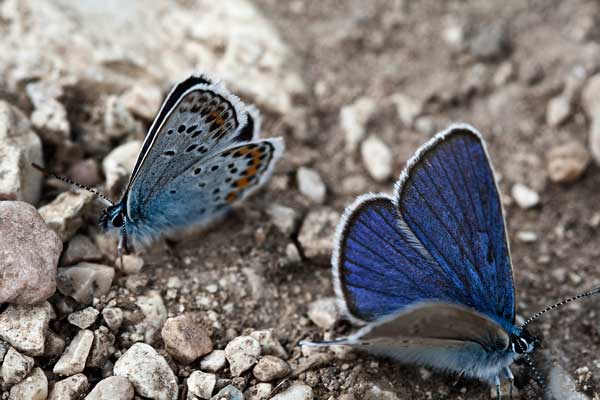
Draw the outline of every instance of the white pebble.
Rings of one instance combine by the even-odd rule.
[[[393,168],[393,158],[389,147],[376,136],[371,136],[363,142],[361,149],[361,154],[364,165],[372,178],[379,182],[383,182],[390,178]]]

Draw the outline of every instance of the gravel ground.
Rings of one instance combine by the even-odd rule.
[[[338,348],[320,352],[297,345],[301,339],[341,336],[355,331],[351,324],[341,320],[333,304],[329,259],[332,235],[341,211],[359,194],[369,191],[390,191],[406,160],[433,134],[455,120],[470,123],[484,134],[499,181],[508,222],[519,316],[525,317],[560,299],[600,285],[598,188],[600,184],[600,6],[596,1],[445,1],[314,1],[236,0],[214,4],[208,1],[107,2],[103,8],[69,1],[44,2],[0,0],[0,197],[0,272],[0,399],[176,399],[272,399],[281,400],[308,399],[480,399],[495,396],[487,385]],[[146,131],[168,87],[197,68],[224,79],[233,92],[262,109],[264,136],[285,136],[287,150],[267,187],[206,229],[167,238],[126,258],[122,267],[115,262],[116,237],[103,233],[96,223],[103,206],[86,193],[72,192],[57,180],[45,179],[27,165],[34,161],[118,198]],[[534,358],[536,367],[547,376],[549,399],[600,399],[600,331],[598,299],[592,298],[547,314],[530,328],[543,339],[543,348]],[[519,362],[513,367],[520,399],[541,398],[530,368]]]

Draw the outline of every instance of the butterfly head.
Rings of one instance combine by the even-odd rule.
[[[121,204],[113,205],[105,209],[100,217],[100,223],[103,228],[107,230],[114,228],[121,228],[125,222],[125,213],[123,208]]]
[[[512,351],[518,354],[530,353],[540,346],[541,340],[536,336],[531,335],[525,328],[521,328],[519,332],[511,335],[511,347]]]

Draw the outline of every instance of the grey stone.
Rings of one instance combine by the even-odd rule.
[[[367,123],[371,119],[375,112],[377,107],[377,104],[374,99],[365,97],[360,98],[350,105],[343,107],[340,112],[340,124],[345,134],[346,148],[349,151],[354,151],[365,136]]]
[[[502,21],[499,21],[498,23],[482,26],[478,34],[474,36],[470,45],[470,52],[477,58],[484,61],[495,61],[504,58],[510,51],[512,46],[509,29],[508,25]]]
[[[52,358],[59,357],[63,353],[66,346],[66,341],[51,330],[49,328],[46,332],[45,338],[44,353],[43,352],[44,357],[48,357]]]
[[[103,122],[105,134],[109,137],[116,138],[121,138],[138,133],[142,132],[143,128],[140,122],[133,117],[120,97],[112,95],[106,98],[104,106],[104,118]]]
[[[271,398],[271,400],[314,400],[314,394],[312,388],[306,384],[298,383],[283,392],[276,395]]]
[[[262,330],[258,331],[255,331],[250,334],[250,336],[256,339],[260,343],[261,347],[261,355],[272,355],[284,359],[288,359],[287,353],[279,341],[275,336],[271,330]]]
[[[58,260],[62,250],[62,244],[59,238],[45,223],[35,208],[25,202],[1,201],[0,206],[0,259],[0,270],[2,274],[0,281],[0,303],[9,302],[27,304],[34,304],[44,300],[51,296],[56,288],[56,277]]]
[[[68,376],[82,372],[85,368],[86,360],[90,352],[94,338],[93,332],[89,330],[80,330],[65,350],[61,357],[54,366],[53,371],[56,374]]]
[[[62,255],[60,260],[61,266],[70,266],[84,261],[93,262],[102,260],[102,255],[97,247],[87,236],[81,235],[75,235],[68,243],[65,250]]]
[[[117,332],[120,328],[123,321],[123,312],[120,308],[116,307],[105,307],[102,312],[103,318],[107,325],[113,332]]]
[[[323,207],[313,210],[311,210],[305,218],[299,231],[298,240],[304,254],[307,258],[322,262],[328,262],[330,258],[333,247],[333,238],[340,214],[328,207]]]
[[[576,385],[573,379],[563,368],[558,365],[554,365],[549,373],[549,377],[546,388],[546,397],[551,400],[589,400],[589,397],[577,391]]]
[[[127,378],[119,376],[110,376],[100,381],[85,398],[85,400],[132,400],[134,397],[134,388]]]
[[[403,93],[398,93],[391,96],[391,101],[395,104],[398,115],[400,119],[404,126],[409,127],[413,126],[417,117],[422,113],[423,109],[423,103],[422,101]]]
[[[48,395],[48,382],[44,373],[40,368],[36,367],[32,371],[30,375],[19,383],[14,385],[10,390],[9,400],[46,400]]]
[[[39,212],[47,225],[57,233],[64,243],[73,237],[73,236],[81,226],[83,222],[83,217],[87,206],[94,200],[94,195],[90,192],[84,190],[76,192],[64,192],[59,195],[50,203],[40,208]]]
[[[245,400],[268,400],[273,389],[273,385],[269,383],[259,383],[249,388],[244,392],[244,396]]]
[[[291,371],[289,364],[285,361],[277,357],[268,355],[262,357],[255,366],[253,370],[253,374],[259,381],[266,382],[270,382],[274,380],[282,378],[288,375]]]
[[[49,395],[48,400],[77,400],[81,399],[88,389],[89,385],[87,377],[83,374],[76,374],[55,383]]]
[[[375,181],[382,182],[388,180],[391,176],[393,168],[393,158],[389,147],[376,136],[370,136],[361,144],[361,152],[362,160],[368,172]]]
[[[127,91],[121,96],[121,100],[125,107],[134,115],[148,121],[152,120],[158,112],[163,99],[163,94],[159,88],[153,85],[136,83]]]
[[[98,298],[108,293],[110,289],[114,275],[114,269],[104,265],[83,262],[74,266],[61,268],[58,269],[57,282],[57,290],[64,295],[71,297],[81,304],[86,305],[92,304],[94,298]]]
[[[222,369],[227,365],[227,361],[226,356],[224,350],[214,350],[204,357],[200,362],[200,369],[204,371],[212,372],[216,372]]]
[[[298,187],[301,193],[315,203],[320,204],[324,203],[326,194],[326,187],[319,173],[313,169],[305,167],[300,167],[297,172],[297,181]]]
[[[244,396],[242,392],[240,392],[235,386],[229,385],[219,391],[216,395],[211,398],[211,400],[244,400]]]
[[[199,371],[194,371],[187,380],[188,394],[188,400],[205,399],[210,399],[215,388],[216,382],[217,380],[216,375]]]
[[[139,152],[142,144],[140,141],[130,141],[117,147],[108,154],[104,159],[102,163],[102,167],[106,180],[106,185],[110,193],[114,193],[118,187],[122,185],[126,179],[128,179],[132,172]]]
[[[596,163],[600,165],[600,73],[598,73],[589,78],[582,91],[581,96],[581,103],[590,122],[589,135],[589,147],[592,155]]]
[[[5,355],[0,372],[1,377],[4,384],[12,385],[21,382],[31,371],[34,365],[34,359],[18,352],[14,348],[10,347]]]
[[[178,391],[177,378],[164,358],[157,353],[151,346],[143,343],[135,343],[116,361],[114,368],[114,375],[126,377],[133,385],[137,393],[142,396],[157,400],[177,400],[178,396]]]
[[[59,146],[70,140],[70,124],[67,117],[67,112],[64,106],[59,100],[64,95],[64,91],[61,85],[55,81],[45,80],[34,81],[26,85],[26,92],[34,107],[34,109],[30,117],[32,124],[40,133],[45,141]]]
[[[225,348],[225,354],[230,366],[231,375],[235,377],[239,376],[244,372],[250,369],[258,360],[261,354],[261,347],[259,342],[251,336],[239,336],[229,342]]]
[[[36,204],[39,199],[43,175],[32,167],[31,163],[42,165],[42,145],[38,136],[32,131],[28,119],[18,109],[3,101],[0,101],[0,200],[16,200]]]
[[[308,314],[309,317],[316,325],[325,330],[332,329],[338,321],[340,317],[335,298],[323,298],[325,299],[320,299],[313,302],[309,305]]]
[[[82,310],[72,313],[67,317],[68,321],[73,325],[77,326],[81,329],[85,329],[89,327],[94,324],[99,314],[99,311],[92,307],[88,307]]]
[[[272,223],[286,236],[290,236],[295,233],[299,223],[300,217],[299,213],[295,209],[275,203],[270,205],[266,210],[267,213],[271,219]]]
[[[518,183],[512,186],[511,193],[512,197],[520,208],[527,209],[535,207],[539,204],[540,200],[539,194],[537,192],[521,183]]]
[[[47,302],[43,302],[35,305],[9,305],[0,316],[0,337],[11,345],[20,352],[32,356],[39,356],[43,354],[45,341],[44,336],[48,327],[49,322],[55,315],[51,305]]]
[[[144,265],[144,259],[141,257],[132,254],[123,255],[122,261],[124,263],[122,264],[119,261],[119,266],[125,274],[130,275],[140,273]]]

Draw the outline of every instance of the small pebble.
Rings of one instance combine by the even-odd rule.
[[[149,85],[143,85],[135,84],[134,86],[123,94],[121,98],[122,102],[127,109],[133,114],[148,121],[152,120],[158,111],[163,100],[163,95],[160,89],[155,86]]]
[[[311,168],[304,167],[300,167],[297,172],[297,184],[300,192],[315,203],[320,204],[324,203],[326,195],[326,187],[319,172]]]
[[[551,148],[546,154],[546,164],[548,175],[553,182],[560,183],[568,183],[573,182],[580,178],[585,171],[590,161],[590,156],[586,148],[578,142],[573,141]]]
[[[100,169],[98,164],[95,159],[91,158],[76,161],[71,165],[67,171],[67,177],[76,182],[89,187],[94,187],[100,184],[102,181],[100,174]]]
[[[105,307],[102,311],[102,315],[105,322],[109,329],[114,332],[118,332],[122,324],[123,320],[123,312],[120,308],[116,307]]]
[[[167,319],[163,326],[161,333],[166,351],[176,360],[183,364],[188,365],[192,363],[201,357],[212,352],[213,348],[212,342],[209,336],[198,321],[194,319],[194,316],[190,314],[186,314],[176,317]]]
[[[30,375],[19,383],[11,387],[9,398],[11,400],[46,400],[48,395],[48,382],[43,370],[35,366]]]
[[[272,223],[285,235],[289,237],[290,236],[295,233],[300,221],[300,216],[298,212],[293,208],[274,203],[269,206],[266,211],[270,218]]]
[[[64,192],[59,195],[50,203],[42,207],[38,210],[47,225],[57,233],[62,241],[66,242],[71,239],[83,223],[83,216],[86,208],[94,198],[93,194],[87,191],[82,190],[77,192]]]
[[[83,262],[70,267],[59,268],[57,278],[57,288],[59,292],[66,296],[70,296],[79,303],[85,305],[91,305],[94,298],[98,298],[108,293],[112,284],[115,272],[113,268],[103,265]]]
[[[273,385],[269,383],[259,383],[249,388],[244,392],[244,396],[245,400],[268,400],[273,389]]]
[[[9,347],[8,351],[4,357],[0,371],[0,375],[4,384],[11,385],[21,382],[30,372],[34,365],[34,359],[18,352],[13,347]]]
[[[81,372],[85,369],[86,360],[90,352],[94,338],[93,332],[89,330],[80,330],[65,350],[61,357],[54,366],[53,371],[55,374],[67,376],[73,375]]]
[[[229,385],[219,391],[216,395],[211,398],[211,400],[244,400],[244,395],[235,386]]]
[[[298,239],[305,257],[323,262],[329,262],[333,246],[333,238],[340,214],[328,207],[324,207],[311,210],[305,218],[301,226]]]
[[[287,353],[279,341],[275,336],[271,330],[262,330],[260,331],[255,331],[250,334],[250,336],[256,339],[260,343],[261,347],[261,355],[272,355],[283,359],[287,359],[288,357]]]
[[[548,374],[549,376],[546,387],[546,397],[550,400],[590,400],[587,396],[577,391],[576,385],[573,379],[563,368],[558,365],[554,365]]]
[[[521,242],[526,243],[533,243],[537,241],[538,240],[538,236],[535,232],[522,230],[524,231],[518,231],[516,235],[517,239]]]
[[[589,125],[590,125],[588,137],[590,151],[596,163],[600,165],[600,73],[597,73],[588,79],[581,93],[581,103],[584,110],[590,121]]]
[[[260,359],[256,365],[253,370],[253,374],[259,381],[266,382],[270,382],[274,380],[282,378],[288,375],[291,371],[291,369],[287,362],[279,358],[274,356],[266,355]]]
[[[134,343],[116,362],[114,368],[114,375],[125,377],[130,381],[139,395],[156,400],[177,400],[178,396],[178,382],[176,377],[166,360],[157,353],[155,349],[148,345],[143,343]]]
[[[348,151],[354,151],[365,136],[367,124],[374,114],[377,108],[377,102],[373,99],[364,97],[355,101],[353,104],[343,107],[340,112],[340,125],[345,133],[346,147]]]
[[[564,123],[571,116],[572,110],[572,104],[571,99],[561,94],[549,100],[546,109],[546,123],[552,127],[556,127]]]
[[[50,319],[56,317],[51,305],[47,302],[43,302],[36,305],[18,305],[10,304],[0,315],[0,337],[20,352],[32,356],[40,356],[44,353],[45,335]]]
[[[97,247],[87,236],[78,234],[73,237],[68,243],[65,250],[61,256],[61,266],[70,266],[85,261],[99,261],[102,259],[102,255]]]
[[[87,377],[83,374],[76,374],[55,383],[49,395],[48,400],[77,400],[81,399],[88,389],[89,385]]]
[[[520,183],[518,183],[512,186],[511,194],[513,198],[519,207],[523,209],[527,209],[532,208],[538,205],[540,201],[539,193]]]
[[[372,135],[363,142],[361,146],[361,152],[362,160],[368,172],[375,181],[382,182],[388,180],[391,176],[393,168],[393,158],[389,146],[387,145],[378,138]]]
[[[138,256],[131,254],[127,254],[122,256],[123,263],[122,267],[119,259],[117,262],[117,264],[122,270],[125,274],[130,275],[140,273],[144,265],[144,259]]]
[[[512,45],[508,26],[504,21],[500,21],[490,25],[485,25],[473,38],[470,45],[470,51],[473,56],[482,61],[496,61],[507,56],[511,49]]]
[[[294,385],[283,392],[280,393],[271,398],[271,400],[314,400],[314,394],[312,389],[310,386],[300,383]]]
[[[259,342],[251,336],[240,336],[229,342],[225,348],[225,354],[230,366],[231,375],[235,377],[239,376],[244,372],[250,369],[258,360],[261,354],[261,347]]]
[[[109,193],[114,193],[124,185],[126,180],[131,175],[139,152],[142,144],[140,141],[131,141],[117,147],[108,154],[104,159],[102,163],[102,168],[106,179],[106,183]]]
[[[188,400],[195,400],[195,398],[204,399],[210,399],[215,388],[217,377],[216,379],[216,375],[199,371],[194,371],[187,380],[188,394]],[[196,396],[190,399],[190,395]]]
[[[317,300],[313,302],[309,305],[308,314],[309,317],[316,325],[325,330],[333,328],[338,321],[340,317],[335,298],[331,297]]]
[[[85,329],[89,327],[94,324],[99,314],[99,311],[92,307],[88,307],[84,309],[70,314],[67,319],[71,324],[76,326],[81,329]]]
[[[226,355],[224,350],[214,350],[209,354],[204,357],[200,362],[200,369],[204,371],[212,372],[216,372],[226,367],[227,363]]]
[[[134,397],[134,388],[127,378],[119,376],[110,376],[100,381],[85,398],[85,400],[132,400]]]
[[[414,124],[417,117],[422,113],[423,107],[423,103],[405,94],[401,93],[398,93],[391,96],[391,101],[395,104],[398,116],[405,127],[412,127]]]

